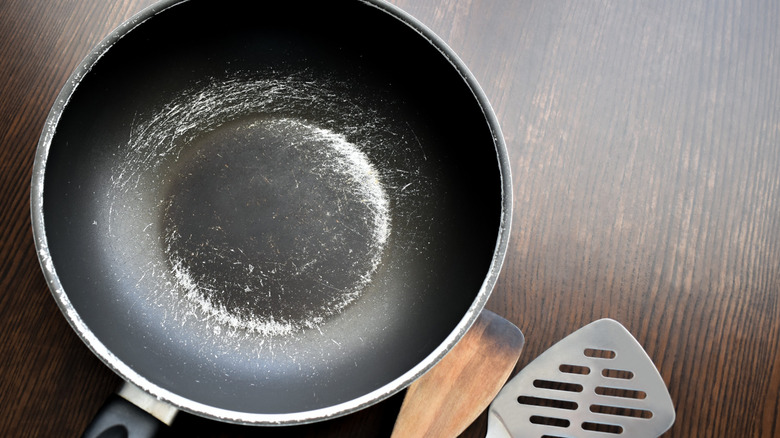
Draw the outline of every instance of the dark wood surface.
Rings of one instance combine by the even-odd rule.
[[[517,324],[527,337],[518,369],[570,332],[595,319],[609,316],[622,322],[638,339],[660,370],[677,408],[677,420],[667,437],[779,437],[780,340],[780,3],[774,1],[680,0],[397,0],[393,1],[438,33],[471,68],[497,111],[508,145],[513,173],[515,214],[504,270],[487,307]],[[0,5],[0,251],[0,433],[4,436],[76,436],[120,380],[83,346],[60,313],[41,275],[31,235],[28,197],[33,155],[47,112],[68,75],[87,52],[114,27],[147,4],[149,0],[1,0]],[[182,414],[176,423],[179,432],[193,436],[388,436],[401,401],[399,395],[363,411],[316,425],[266,429],[229,426]],[[484,413],[463,436],[483,436],[487,424]]]

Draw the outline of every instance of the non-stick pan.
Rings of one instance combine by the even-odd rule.
[[[511,184],[505,148],[494,114],[471,74],[444,43],[414,19],[383,1],[165,1],[145,10],[111,33],[79,66],[58,97],[40,138],[32,183],[32,212],[35,241],[45,277],[66,318],[91,350],[125,380],[174,407],[218,420],[248,424],[289,424],[315,421],[355,411],[394,394],[430,368],[458,341],[482,309],[495,282],[506,249],[511,211]]]

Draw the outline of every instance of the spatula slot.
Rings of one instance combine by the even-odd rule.
[[[612,350],[601,349],[591,348],[586,348],[584,351],[585,356],[593,358],[612,359],[616,358],[616,352]]]
[[[538,397],[520,396],[518,399],[518,403],[525,405],[529,405],[533,406],[544,407],[556,408],[570,410],[575,410],[578,408],[578,404],[574,402],[563,400],[542,398]]]
[[[648,396],[644,391],[628,389],[598,386],[595,389],[596,394],[601,395],[615,397],[627,398],[636,399],[644,399]]]
[[[559,368],[560,371],[564,373],[571,374],[590,375],[590,368],[585,366],[562,364]]]
[[[589,422],[583,422],[582,425],[582,429],[590,431],[600,432],[614,434],[623,434],[623,429],[621,426],[617,425]]]
[[[594,413],[639,418],[649,419],[653,417],[653,412],[646,410],[629,408],[594,404],[590,406],[590,411]]]
[[[635,374],[631,371],[625,370],[607,369],[602,370],[602,374],[604,377],[629,380],[633,378]]]
[[[583,386],[579,384],[570,383],[566,382],[559,382],[546,380],[536,379],[533,383],[534,387],[544,389],[548,389],[561,391],[574,392],[583,392]]]
[[[557,427],[566,428],[570,426],[570,422],[569,420],[552,417],[534,415],[530,417],[530,422],[534,424]]]

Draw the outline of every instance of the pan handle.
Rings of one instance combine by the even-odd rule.
[[[126,382],[119,391],[108,400],[97,414],[82,436],[84,438],[151,438],[156,436],[171,424],[178,410],[146,393],[136,386]]]

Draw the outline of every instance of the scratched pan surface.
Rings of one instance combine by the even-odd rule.
[[[32,210],[36,243],[46,279],[67,319],[90,348],[119,375],[180,408],[212,418],[242,423],[283,424],[313,421],[354,411],[401,390],[448,351],[479,313],[495,281],[506,246],[511,200],[508,165],[496,120],[471,75],[440,41],[409,16],[380,2],[300,2],[258,6],[253,2],[192,1],[159,3],[116,30],[79,66],[54,106],[41,139],[33,179]]]

